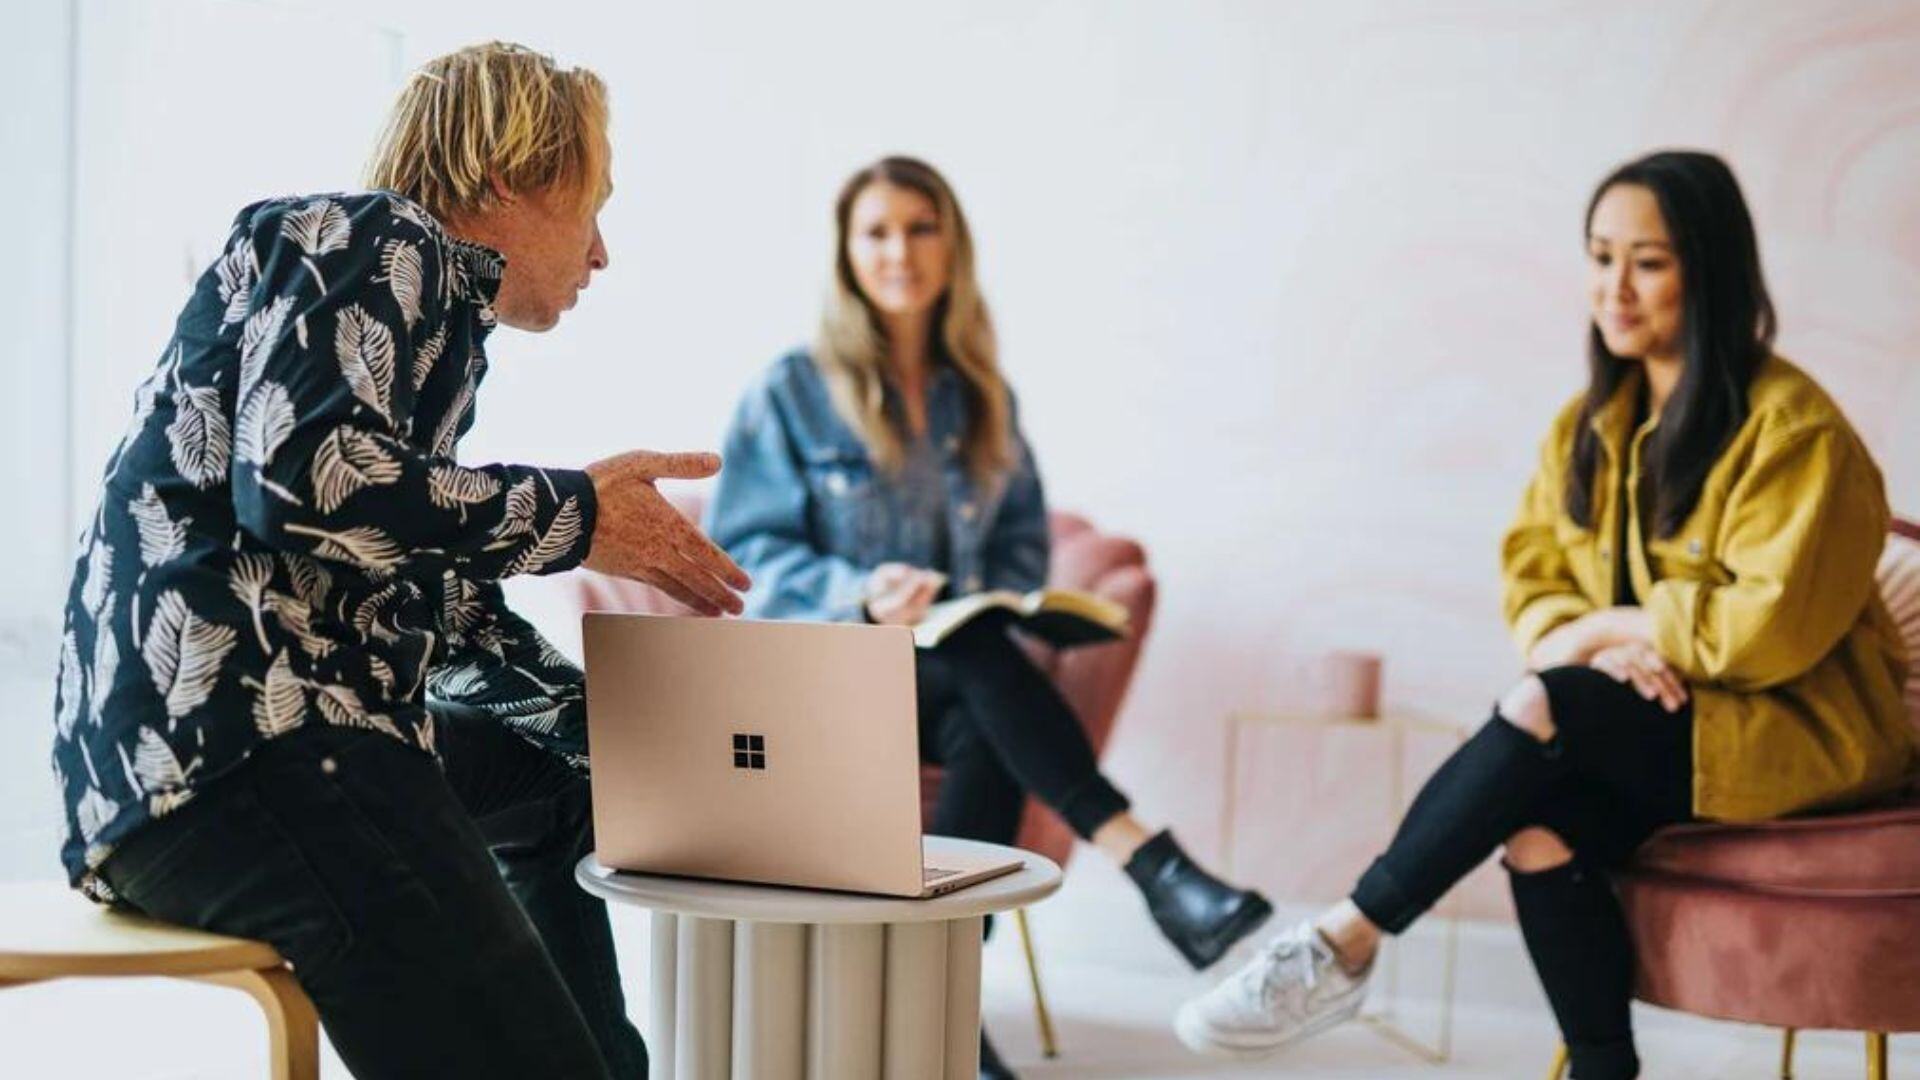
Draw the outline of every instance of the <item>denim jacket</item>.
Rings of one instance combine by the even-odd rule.
[[[1044,584],[1048,572],[1049,538],[1044,496],[1033,456],[1014,418],[1015,464],[982,486],[972,481],[961,448],[968,417],[963,380],[949,365],[937,366],[928,382],[928,432],[944,468],[948,565],[935,566],[939,544],[916,515],[898,512],[910,494],[876,465],[860,437],[834,410],[826,384],[808,352],[799,349],[778,359],[741,400],[723,443],[724,466],[703,527],[755,580],[745,602],[748,617],[857,622],[863,618],[864,584],[871,568],[892,560],[949,573],[949,596],[994,589],[1032,590]]]

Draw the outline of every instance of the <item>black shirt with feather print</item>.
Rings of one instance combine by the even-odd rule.
[[[135,394],[133,421],[106,469],[99,503],[81,538],[64,623],[55,708],[54,772],[66,802],[63,860],[71,880],[97,898],[112,899],[94,870],[132,830],[179,807],[264,741],[314,723],[367,728],[432,754],[435,747],[426,694],[484,708],[513,730],[585,767],[584,699],[581,672],[504,604],[499,578],[568,569],[584,559],[596,510],[591,482],[581,471],[456,463],[457,441],[471,425],[503,262],[498,252],[454,238],[417,204],[385,191],[270,200],[239,213],[221,258],[199,278],[156,369]]]

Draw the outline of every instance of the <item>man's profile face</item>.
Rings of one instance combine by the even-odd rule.
[[[584,201],[566,191],[543,190],[515,196],[489,216],[495,218],[484,241],[504,254],[506,265],[493,309],[499,322],[517,329],[539,332],[556,326],[563,312],[572,308],[594,272],[608,266],[608,253],[596,219],[605,197]]]

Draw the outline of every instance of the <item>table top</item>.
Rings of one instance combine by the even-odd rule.
[[[180,927],[102,908],[70,889],[64,881],[36,881],[0,885],[0,972],[0,983],[13,979],[29,980],[78,975],[188,975],[279,966],[281,958],[267,943]]]
[[[1015,872],[936,897],[917,899],[617,871],[601,866],[591,852],[576,867],[576,880],[587,891],[613,902],[627,903],[663,913],[757,922],[864,924],[945,921],[1020,908],[1047,897],[1059,888],[1063,873],[1053,861],[1033,852],[983,842],[928,835],[923,844],[927,860],[937,864],[943,854],[1021,859],[1023,866]]]

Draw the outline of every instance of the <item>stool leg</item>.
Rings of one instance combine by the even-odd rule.
[[[1548,1075],[1547,1080],[1561,1080],[1565,1077],[1569,1063],[1569,1051],[1565,1045],[1561,1043],[1556,1050]]]
[[[1888,1080],[1888,1035],[1882,1032],[1869,1032],[1867,1036],[1867,1059],[1869,1080]]]
[[[1044,1057],[1053,1060],[1059,1055],[1055,1032],[1042,985],[1026,908],[1018,908],[1014,913],[1024,952],[1033,995],[1035,1015]]]
[[[266,1015],[269,1033],[271,1075],[274,1080],[318,1080],[318,1022],[314,1007],[289,970],[281,968],[239,971],[197,976],[196,980],[241,990],[253,998]]]
[[[1793,1080],[1793,1066],[1797,1032],[1795,1028],[1789,1027],[1783,1029],[1780,1074],[1781,1080]]]

